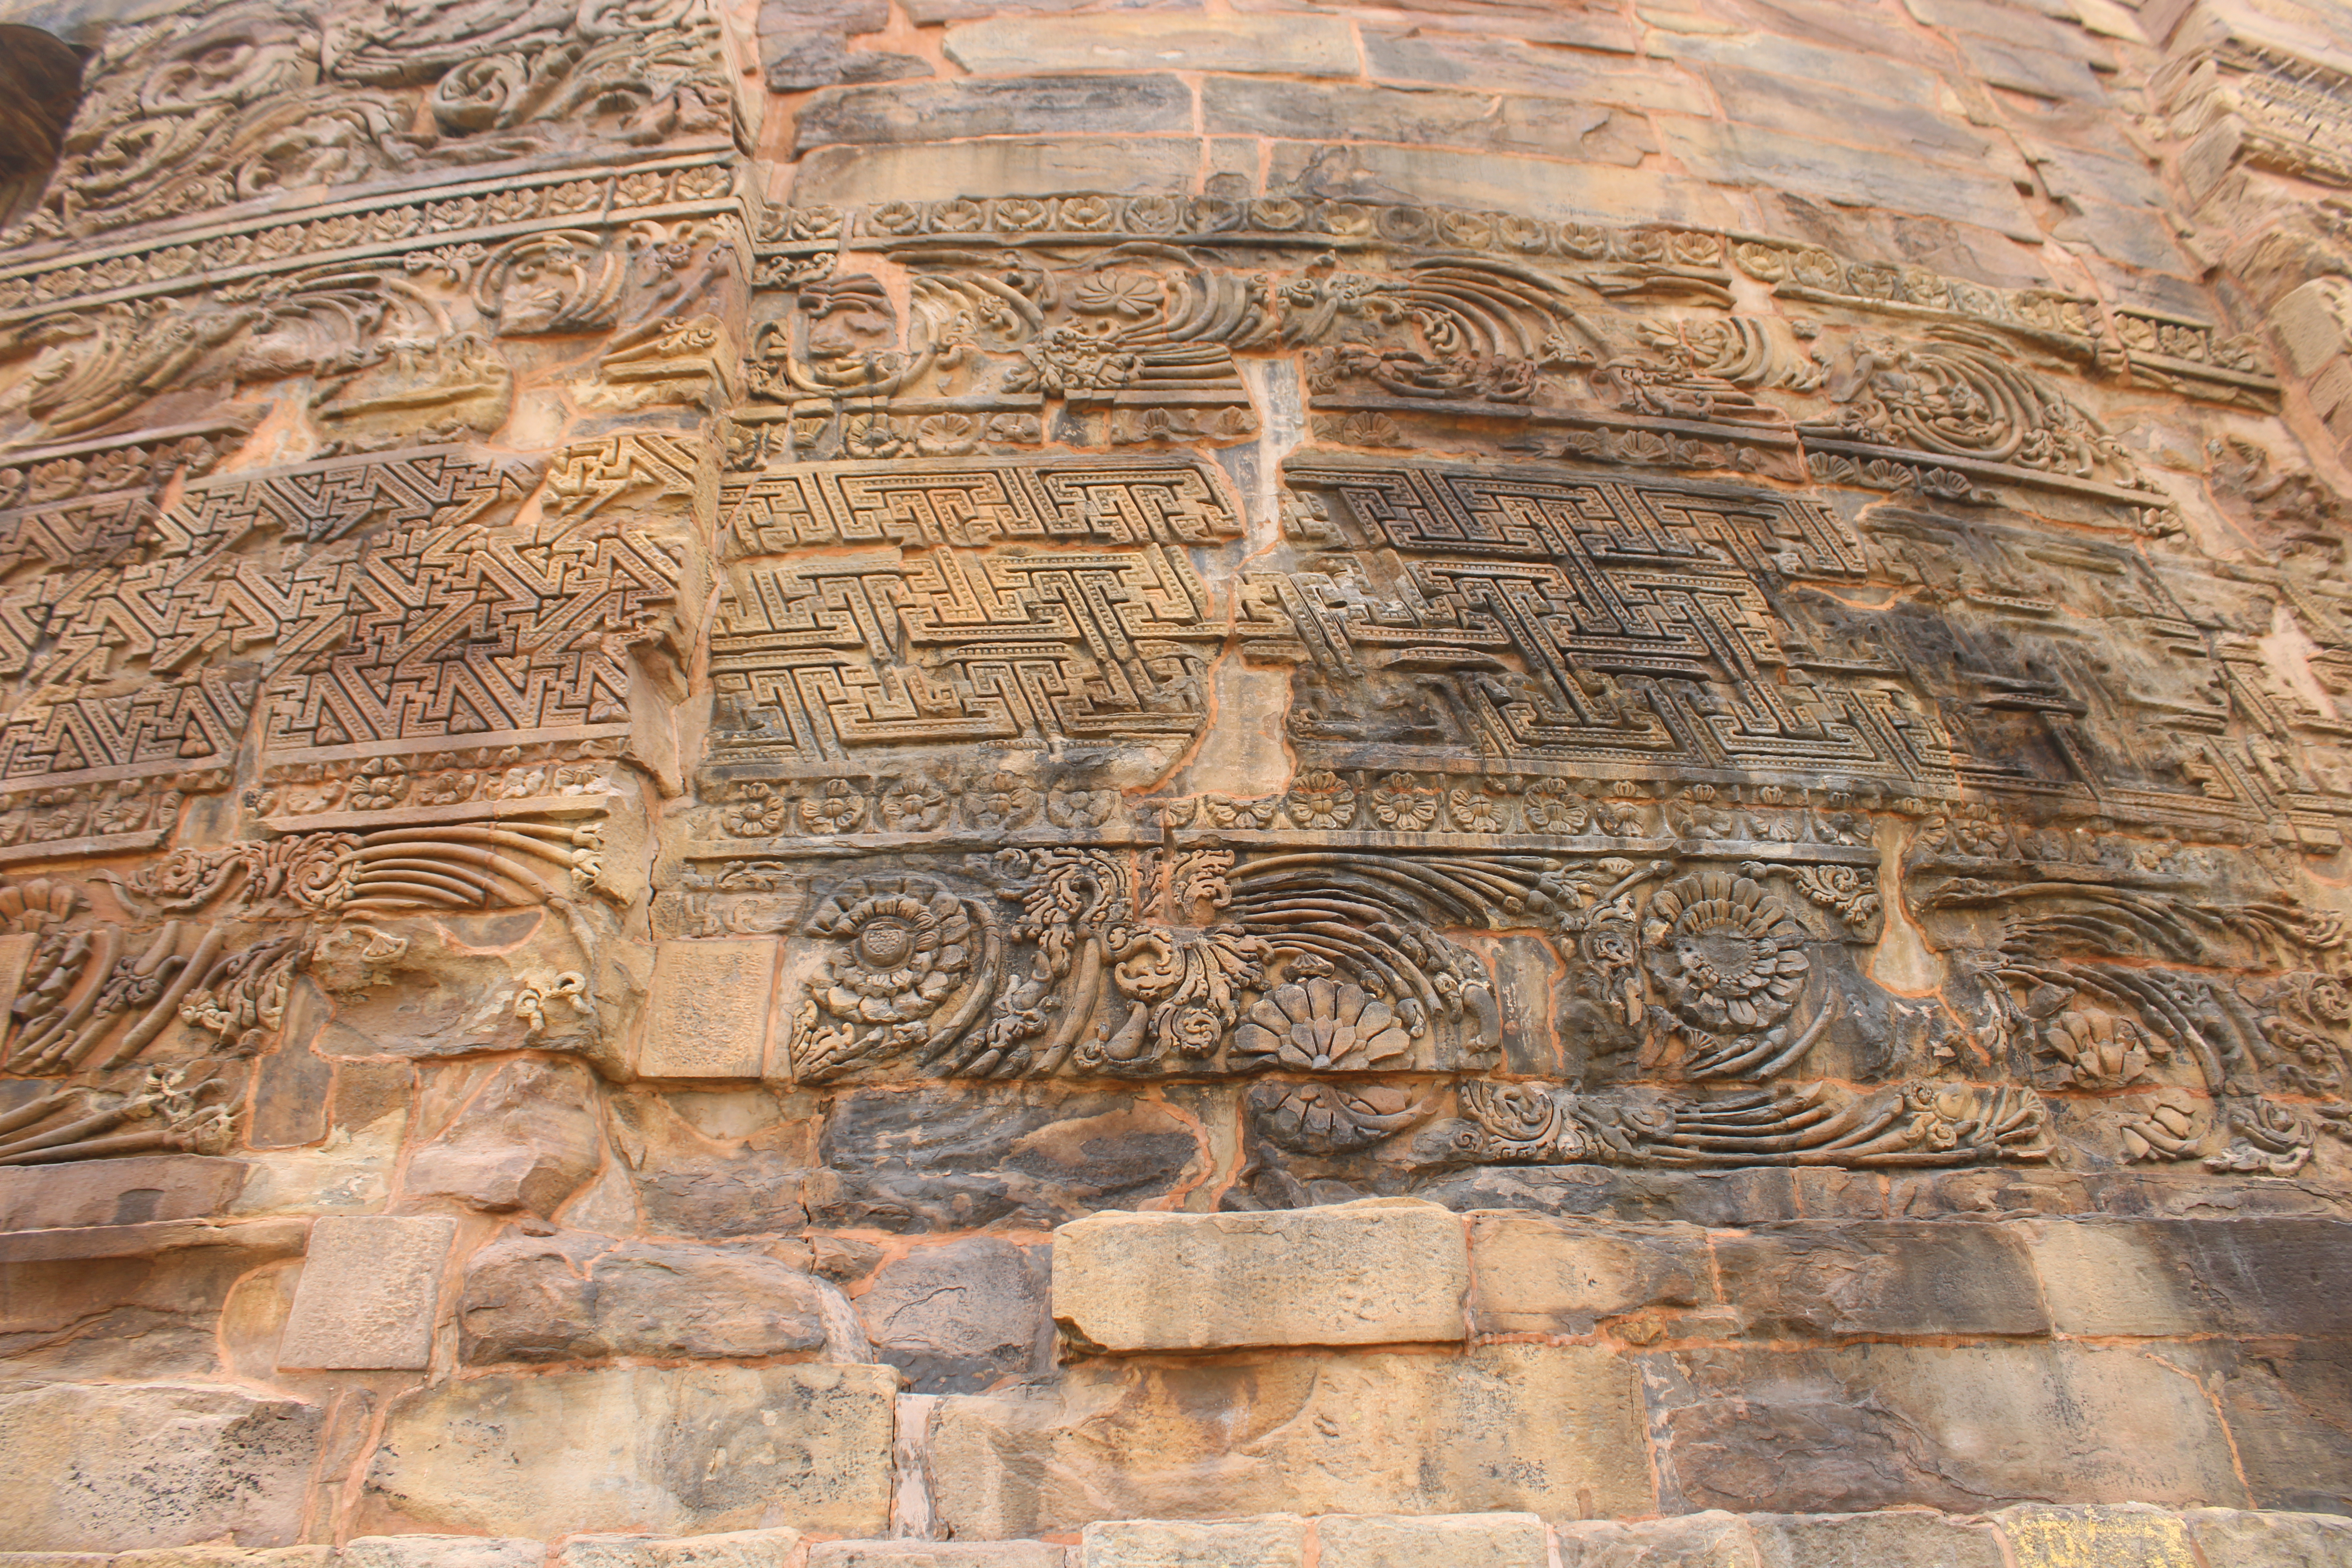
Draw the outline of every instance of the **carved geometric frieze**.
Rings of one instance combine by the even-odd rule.
[[[722,519],[730,585],[710,635],[710,670],[719,708],[709,744],[712,765],[761,763],[790,774],[827,768],[877,749],[996,742],[1182,744],[1205,716],[1202,675],[1228,634],[1196,556],[1238,539],[1240,527],[1218,479],[1193,461],[1116,459],[1070,463],[950,462],[805,466],[727,487]]]
[[[738,414],[732,463],[1017,451],[1046,440],[1084,447],[1248,440],[1258,426],[1239,366],[1255,354],[1297,355],[1313,434],[1328,445],[1376,449],[1460,442],[1533,457],[1817,481],[1981,506],[2010,493],[2053,492],[2144,531],[2177,528],[2168,499],[2092,413],[2081,384],[2097,377],[2118,335],[2135,376],[2260,406],[2273,393],[2245,348],[2184,317],[2104,316],[2095,301],[2055,290],[1990,288],[1915,268],[1846,261],[1814,247],[1696,228],[1542,223],[1502,215],[1285,197],[1248,201],[1091,195],[887,204],[856,212],[772,212],[756,245],[755,283],[789,310],[762,306],[746,357],[753,403]],[[994,247],[1003,263],[975,268],[973,247]],[[1761,291],[1778,312],[1743,308]]]

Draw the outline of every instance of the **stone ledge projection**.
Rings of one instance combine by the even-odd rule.
[[[2315,0],[0,0],[0,1568],[2311,1568],[2352,1558],[2352,10]]]

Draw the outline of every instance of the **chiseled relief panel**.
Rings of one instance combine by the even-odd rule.
[[[2251,437],[2218,446],[2208,485],[2158,468],[2110,424],[2131,398],[2195,399],[2259,429],[2278,392],[2245,343],[2054,289],[2000,288],[1748,235],[1300,197],[1056,196],[767,207],[739,179],[719,22],[684,4],[386,13],[203,6],[112,36],[55,181],[0,267],[9,378],[0,402],[0,855],[15,987],[0,1160],[303,1145],[334,1059],[520,1053],[587,1109],[652,1085],[760,1088],[811,1214],[912,1229],[1159,1200],[1241,1208],[1422,1191],[1475,1206],[1507,1166],[2178,1167],[2194,1178],[2333,1170],[2348,1113],[2340,908],[2351,616],[2334,543]],[[1189,1144],[1131,1188],[1088,1177],[1032,1202],[924,1163],[1064,1116]],[[695,1184],[642,1128],[622,1141],[641,1202]]]
[[[2291,552],[2276,570],[2220,565],[2194,545],[2178,502],[2099,422],[2098,307],[1694,231],[1603,229],[1367,205],[1066,198],[771,215],[720,509],[726,583],[710,631],[711,728],[656,922],[676,942],[782,937],[775,1059],[801,1084],[903,1084],[941,1079],[1207,1079],[1240,1109],[1246,1152],[1223,1204],[1282,1205],[1372,1191],[1480,1192],[1480,1168],[1509,1164],[1948,1166],[2201,1162],[2215,1172],[2294,1172],[2343,1119],[2345,993],[2329,879],[2347,805],[2316,690],[2340,641],[2326,574]],[[2301,668],[2265,638],[2280,616],[2311,641]],[[2221,367],[2202,390],[2227,404],[2263,395]]]

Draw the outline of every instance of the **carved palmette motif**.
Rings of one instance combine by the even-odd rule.
[[[1046,195],[764,209],[735,166],[713,18],[688,2],[296,7],[229,0],[111,36],[57,177],[0,270],[0,863],[22,975],[1,1066],[41,1091],[0,1119],[0,1161],[227,1145],[230,1067],[272,1051],[310,998],[392,986],[428,946],[496,945],[542,910],[551,943],[480,1008],[499,1047],[577,1052],[625,1080],[646,937],[724,943],[774,1004],[730,1068],[839,1095],[930,1080],[1185,1096],[1238,1126],[1234,1205],[1432,1188],[1491,1165],[1917,1168],[2047,1160],[2268,1177],[2303,1173],[2347,1120],[2347,1000],[2329,896],[2298,858],[2337,854],[2352,784],[2337,758],[2352,654],[2338,507],[2231,435],[2216,448],[2215,493],[2277,562],[2211,560],[2185,531],[2177,454],[2101,423],[2107,392],[2155,388],[2259,411],[2278,390],[2253,351],[2211,322],[1672,223],[1593,224],[1316,196]],[[625,434],[522,458],[554,408]]]
[[[727,88],[719,68],[715,25],[694,0],[579,5],[476,0],[456,5],[290,7],[257,0],[195,6],[154,24],[115,30],[84,75],[88,89],[66,140],[64,162],[29,229],[36,235],[81,236],[123,225],[215,210],[280,192],[428,169],[480,167],[602,134],[626,147],[726,130]],[[420,100],[431,129],[417,125]]]

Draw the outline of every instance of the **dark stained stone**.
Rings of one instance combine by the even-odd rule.
[[[1201,1134],[1164,1108],[1126,1095],[1054,1088],[942,1085],[903,1090],[863,1090],[844,1094],[827,1118],[821,1143],[825,1172],[813,1174],[807,1199],[810,1219],[818,1225],[911,1232],[997,1226],[1044,1228],[1098,1209],[1126,1207],[1165,1194],[1207,1169]]]
[[[1192,91],[1172,75],[1074,75],[1008,79],[976,79],[919,86],[841,88],[821,94],[800,110],[795,145],[802,151],[831,143],[926,142],[959,136],[1190,130],[1192,119]]]

